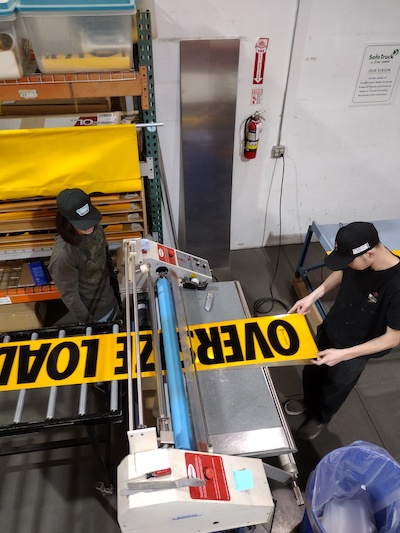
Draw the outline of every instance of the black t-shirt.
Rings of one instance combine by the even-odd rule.
[[[384,334],[388,325],[392,329],[400,330],[400,263],[390,268],[380,271],[375,271],[369,268],[360,271],[347,268],[343,271],[343,278],[338,295],[332,308],[324,321],[323,329],[334,348],[345,348],[360,344]],[[387,350],[375,355],[380,356],[391,351]]]

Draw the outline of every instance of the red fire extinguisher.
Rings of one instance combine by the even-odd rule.
[[[262,130],[262,125],[261,120],[263,118],[258,110],[246,120],[244,128],[244,154],[243,154],[246,159],[254,159],[256,156],[259,140],[260,134]]]

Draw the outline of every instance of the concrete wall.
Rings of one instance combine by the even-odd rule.
[[[150,7],[157,34],[153,48],[157,120],[165,125],[158,131],[176,228],[179,220],[179,189],[181,166],[179,58],[180,40],[240,38],[240,49],[233,173],[231,249],[249,248],[278,244],[280,231],[283,244],[301,242],[311,221],[326,223],[399,218],[400,120],[400,98],[397,79],[393,100],[387,104],[350,105],[366,43],[400,45],[400,2],[396,0],[259,0],[248,2],[241,0],[152,0]],[[241,157],[244,120],[257,110],[266,110],[257,158],[248,162]],[[264,77],[262,103],[255,105],[250,104],[256,41],[260,37],[269,38]],[[271,159],[271,147],[277,143],[290,60],[293,34],[295,36],[280,139],[286,150],[284,159]],[[164,241],[168,242],[168,220],[164,221]],[[138,0],[138,8],[146,7],[146,2]]]

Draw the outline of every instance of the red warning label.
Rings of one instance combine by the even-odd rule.
[[[158,256],[160,261],[164,262],[169,264],[176,265],[176,258],[174,249],[168,247],[160,244],[158,244]]]
[[[264,74],[266,54],[267,52],[269,40],[268,38],[259,38],[256,44],[255,51],[255,57],[253,77],[253,84],[262,84],[264,80]]]
[[[204,486],[198,487],[189,487],[191,499],[218,500],[230,501],[230,495],[224,467],[222,457],[209,454],[186,453],[185,456],[188,478],[198,478],[202,479],[206,482]]]

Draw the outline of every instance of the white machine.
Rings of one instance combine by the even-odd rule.
[[[118,521],[123,533],[138,532],[189,533],[219,531],[236,527],[269,522],[273,511],[273,503],[262,461],[258,459],[220,455],[172,448],[158,448],[154,427],[148,429],[154,431],[153,440],[154,448],[130,453],[121,463],[118,468]],[[144,435],[139,429],[130,436],[140,448],[140,439],[149,442],[149,435]]]
[[[133,426],[132,354],[130,324],[130,305],[126,305],[127,311],[128,361],[129,455],[122,460],[117,470],[118,486],[118,522],[123,533],[148,533],[152,532],[175,533],[198,533],[215,532],[238,527],[271,523],[274,506],[262,460],[257,458],[214,454],[207,438],[206,421],[200,423],[194,419],[200,417],[193,385],[196,381],[192,361],[184,361],[186,378],[191,384],[183,386],[182,366],[178,348],[174,350],[181,324],[171,323],[172,316],[179,316],[170,306],[168,288],[170,281],[158,285],[159,311],[167,369],[167,395],[161,372],[158,378],[157,394],[159,407],[158,428],[147,428],[143,423],[143,408],[141,401],[140,357],[136,351],[137,371],[138,410],[136,430]],[[211,280],[211,271],[206,260],[142,239],[124,240],[125,266],[125,286],[127,301],[130,294],[133,299],[134,323],[138,324],[136,272],[147,273],[147,289],[152,292],[154,277],[166,275],[165,267],[172,271],[172,285],[179,284],[183,278],[206,282]],[[153,321],[156,315],[152,296],[150,306]],[[157,361],[159,354],[155,345],[156,372],[161,366]],[[136,349],[139,345],[139,331],[135,327]],[[190,403],[191,412],[186,412]],[[181,338],[181,345],[187,341]]]

